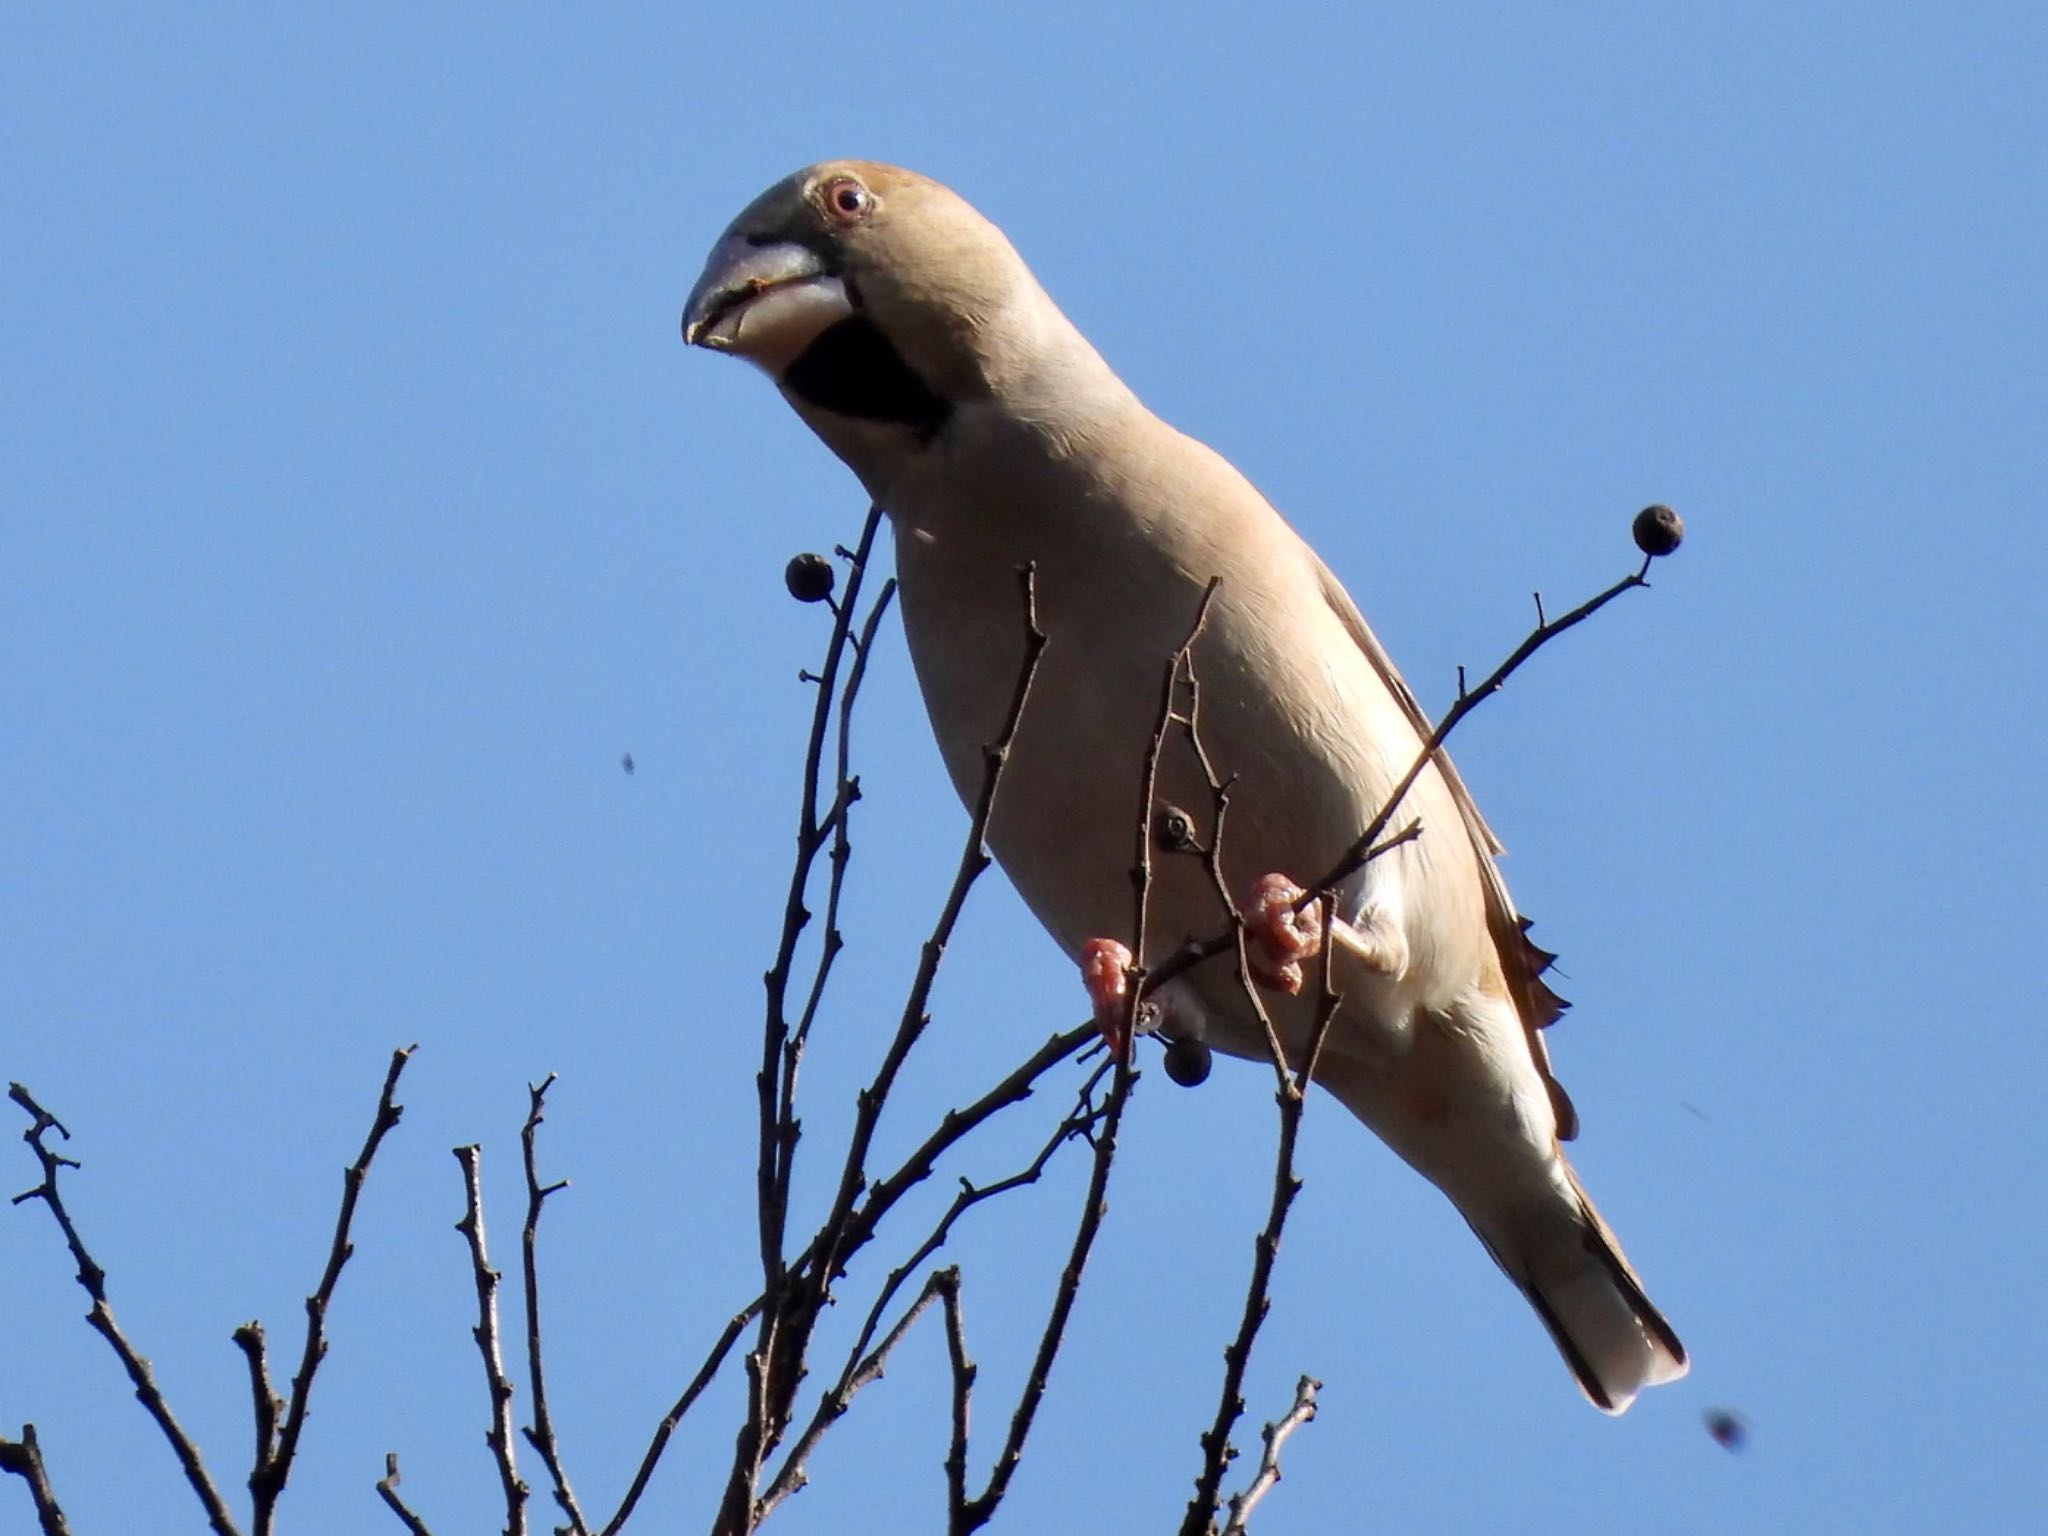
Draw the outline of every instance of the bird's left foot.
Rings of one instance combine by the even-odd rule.
[[[1297,906],[1305,892],[1284,874],[1272,873],[1260,878],[1244,913],[1250,964],[1258,982],[1291,995],[1299,994],[1304,983],[1303,963],[1320,953],[1324,939],[1320,902]]]
[[[1248,951],[1255,978],[1263,984],[1295,996],[1304,984],[1303,964],[1322,953],[1326,935],[1321,900],[1303,902],[1304,890],[1283,873],[1266,874],[1257,884],[1244,912]],[[1399,977],[1408,969],[1408,943],[1392,913],[1380,907],[1369,906],[1348,922],[1342,917],[1331,917],[1327,938],[1378,976]]]
[[[1097,938],[1083,943],[1080,962],[1083,982],[1089,996],[1095,1023],[1117,1060],[1128,1060],[1130,1044],[1128,992],[1134,958],[1128,948],[1116,940]]]

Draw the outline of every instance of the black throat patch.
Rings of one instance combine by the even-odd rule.
[[[782,378],[783,385],[813,407],[860,419],[894,423],[910,428],[924,443],[937,436],[948,422],[953,408],[915,373],[877,327],[863,316],[853,315],[828,328],[788,367]]]

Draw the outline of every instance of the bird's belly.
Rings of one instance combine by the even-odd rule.
[[[1134,871],[1143,852],[1149,863],[1142,959],[1154,964],[1185,942],[1228,931],[1228,911],[1217,880],[1241,903],[1260,876],[1278,870],[1306,883],[1330,870],[1418,750],[1413,731],[1383,687],[1333,684],[1325,656],[1264,653],[1245,643],[1266,631],[1226,575],[1193,653],[1197,694],[1178,686],[1171,720],[1164,717],[1168,672],[1200,613],[1208,578],[1160,549],[1075,549],[1075,540],[1013,541],[981,537],[955,547],[899,524],[898,564],[909,647],[947,768],[964,802],[976,804],[1021,681],[1029,629],[1022,567],[1030,566],[1034,619],[1046,639],[1011,749],[1001,766],[988,843],[1025,901],[1070,956],[1089,938],[1113,938],[1139,949]],[[1413,945],[1424,960],[1431,923],[1419,905],[1433,899],[1445,847],[1464,843],[1456,812],[1431,775],[1416,803],[1447,835],[1425,858],[1410,849],[1348,881],[1345,900],[1353,910],[1376,882],[1403,875],[1418,922]],[[1392,1022],[1437,985],[1423,968],[1355,1002]],[[1245,1050],[1262,1048],[1242,1002],[1230,1006],[1231,977],[1200,979],[1212,1013],[1237,1019]],[[1202,855],[1217,839],[1219,784],[1228,783],[1217,870]],[[1163,819],[1186,827],[1186,847],[1174,848]],[[1332,655],[1357,657],[1348,635],[1334,635]],[[1150,814],[1145,791],[1156,740]]]

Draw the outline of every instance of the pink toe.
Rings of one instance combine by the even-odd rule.
[[[1323,938],[1320,908],[1315,902],[1296,908],[1305,891],[1284,874],[1270,873],[1256,883],[1244,917],[1255,973],[1261,982],[1293,995],[1300,992],[1304,979],[1300,962],[1319,954]]]
[[[1133,964],[1133,957],[1127,947],[1114,940],[1097,938],[1086,941],[1082,947],[1080,964],[1084,986],[1088,993],[1095,1022],[1114,1050],[1123,1053],[1125,1041],[1129,970]]]

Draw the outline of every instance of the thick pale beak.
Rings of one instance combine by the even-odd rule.
[[[704,271],[688,297],[681,322],[684,342],[743,356],[777,378],[824,330],[853,313],[843,280],[829,273],[815,252],[795,243],[754,244],[738,233],[725,235],[710,255]]]

